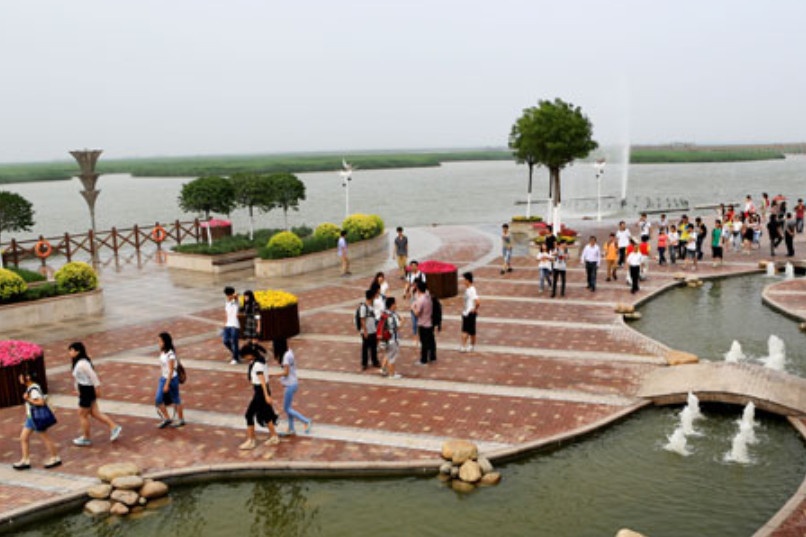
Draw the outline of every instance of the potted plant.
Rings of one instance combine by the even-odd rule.
[[[458,295],[458,270],[456,266],[452,264],[433,260],[419,262],[419,268],[426,276],[427,285],[430,293],[440,299],[452,297]]]
[[[293,294],[280,290],[267,289],[254,291],[255,299],[260,308],[260,326],[259,339],[264,340],[271,340],[277,338],[289,338],[299,334],[300,330],[298,303],[298,298]]]
[[[0,340],[0,409],[24,403],[23,396],[26,387],[19,383],[18,376],[25,371],[33,372],[38,383],[42,388],[43,392],[47,393],[47,383],[45,374],[44,355],[42,348],[36,344],[25,341],[15,340]]]

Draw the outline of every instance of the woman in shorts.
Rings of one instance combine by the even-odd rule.
[[[20,437],[21,449],[22,455],[21,460],[11,466],[16,470],[27,470],[31,468],[30,459],[30,448],[29,443],[32,432],[36,432],[43,441],[50,455],[50,459],[44,464],[44,468],[48,469],[56,467],[62,464],[55,444],[48,434],[46,430],[37,430],[32,418],[32,407],[46,405],[44,395],[40,386],[34,382],[34,376],[33,372],[27,371],[19,375],[19,382],[24,385],[26,389],[23,395],[25,401],[26,411],[26,419]]]
[[[90,446],[92,443],[90,435],[90,416],[108,426],[110,430],[110,441],[114,442],[121,434],[123,428],[99,410],[97,399],[100,397],[100,381],[96,373],[83,343],[74,341],[68,348],[68,354],[71,358],[72,374],[75,380],[75,387],[79,397],[79,406],[78,413],[82,435],[73,440],[73,444],[82,447]]]
[[[158,335],[159,341],[161,374],[155,397],[155,404],[162,419],[157,428],[162,429],[171,425],[176,428],[183,427],[185,423],[179,388],[179,378],[177,368],[178,363],[171,335],[165,331]],[[175,423],[170,417],[167,409],[168,405],[174,405],[177,419]]]

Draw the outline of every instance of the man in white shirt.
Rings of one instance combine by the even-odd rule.
[[[626,262],[628,264],[631,282],[631,293],[634,294],[639,291],[639,285],[641,266],[643,258],[638,245],[634,244],[631,252],[627,257]]]
[[[626,250],[632,239],[630,232],[627,228],[625,221],[619,222],[619,227],[616,233],[617,244],[618,248],[618,267],[623,267],[626,257]]]
[[[646,241],[649,241],[651,232],[651,225],[649,221],[646,213],[641,213],[638,223],[639,231],[642,242],[646,236]]]
[[[462,313],[462,320],[460,352],[473,352],[476,342],[476,318],[480,303],[476,288],[473,283],[473,275],[470,271],[463,274],[463,282],[465,286],[464,301],[464,305]],[[470,344],[467,345],[469,339]]]
[[[226,319],[223,331],[223,344],[231,352],[231,359],[230,363],[234,365],[240,363],[239,348],[239,334],[240,324],[238,318],[239,305],[238,300],[238,296],[233,287],[227,286],[224,290],[224,294],[226,295],[225,312]]]
[[[596,284],[596,273],[601,261],[601,252],[599,246],[597,245],[595,236],[591,236],[588,243],[584,248],[581,255],[581,262],[585,265],[587,280],[587,287],[591,292],[595,292]]]

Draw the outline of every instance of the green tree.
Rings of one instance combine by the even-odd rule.
[[[231,177],[236,205],[248,209],[250,221],[250,226],[249,235],[252,240],[254,236],[254,209],[258,209],[262,212],[268,212],[277,206],[274,199],[272,182],[268,175],[251,173],[236,173]]]
[[[300,201],[305,200],[305,185],[294,174],[288,173],[277,173],[270,176],[271,185],[275,206],[282,208],[284,212],[285,224],[285,229],[289,230],[287,215],[289,209],[298,210]]]
[[[3,231],[13,232],[20,231],[29,231],[34,224],[32,204],[22,196],[16,193],[5,191],[0,191],[0,238],[1,240]]]
[[[178,200],[180,208],[186,212],[203,212],[205,220],[209,220],[211,211],[228,215],[235,207],[235,190],[230,180],[217,176],[198,177],[189,183],[183,184]]]
[[[561,226],[560,217],[561,194],[560,171],[576,159],[583,158],[598,147],[598,143],[592,139],[592,125],[589,119],[582,113],[581,108],[557,98],[553,101],[544,100],[538,101],[538,106],[526,109],[514,126],[510,135],[510,145],[515,151],[516,160],[527,163],[531,160],[535,163],[530,165],[530,189],[531,187],[531,171],[534,164],[546,166],[549,171],[549,194],[551,198],[551,219],[554,231],[558,232]]]
[[[528,219],[531,215],[531,199],[534,167],[538,164],[533,135],[535,108],[524,109],[523,114],[515,123],[512,127],[509,138],[509,146],[512,150],[518,164],[527,164],[528,168],[528,180],[526,210],[526,216]]]

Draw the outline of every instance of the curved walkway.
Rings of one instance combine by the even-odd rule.
[[[462,225],[409,230],[414,258],[444,260],[473,270],[482,299],[478,346],[474,353],[458,352],[461,296],[444,300],[444,330],[438,337],[439,361],[426,367],[415,366],[419,353],[412,340],[405,341],[398,364],[403,380],[380,378],[376,370],[360,371],[360,346],[351,318],[371,275],[380,268],[386,270],[395,296],[403,291],[386,254],[356,263],[352,270],[363,275],[341,280],[335,270],[293,279],[261,281],[247,274],[221,278],[168,270],[155,264],[142,269],[105,270],[102,277],[108,311],[96,318],[8,335],[39,342],[45,347],[52,401],[61,422],[52,430],[65,464],[57,471],[14,472],[7,463],[0,468],[0,520],[4,525],[44,503],[80,494],[93,480],[98,465],[119,460],[134,461],[151,475],[182,474],[212,470],[309,468],[324,472],[346,468],[371,472],[432,471],[438,463],[438,449],[445,437],[465,437],[475,440],[489,456],[504,457],[585,434],[649,404],[641,395],[647,379],[667,370],[665,357],[671,350],[629,328],[613,310],[616,303],[636,303],[675,284],[675,268],[656,267],[635,297],[622,282],[601,282],[595,294],[584,289],[584,271],[577,266],[569,267],[567,297],[554,299],[538,290],[536,264],[530,257],[517,257],[513,273],[499,275],[496,238],[483,230]],[[237,450],[243,431],[242,413],[250,396],[245,381],[245,366],[230,366],[217,332],[223,316],[221,288],[227,283],[244,288],[281,288],[299,295],[302,335],[291,341],[299,362],[301,384],[294,405],[315,421],[312,434],[286,438],[276,447],[263,446],[249,453]],[[102,409],[124,425],[121,440],[110,445],[105,430],[93,423],[93,447],[79,448],[70,444],[78,429],[65,349],[75,338],[85,341],[103,382]],[[189,424],[181,429],[157,430],[152,400],[158,373],[156,335],[164,329],[172,333],[190,377],[182,392]],[[17,459],[21,408],[0,409],[0,453],[5,463]],[[706,277],[757,270],[758,254],[748,257],[734,256],[724,268],[702,266],[698,275]],[[42,446],[34,439],[32,446],[35,466],[41,464]]]

